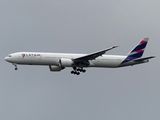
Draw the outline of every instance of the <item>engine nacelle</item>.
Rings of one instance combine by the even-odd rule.
[[[73,64],[74,63],[73,60],[72,60],[68,58],[61,58],[60,61],[60,65],[64,67],[71,67]]]
[[[52,71],[57,72],[63,70],[61,69],[65,69],[60,66],[51,66],[50,64],[49,68],[51,72]]]

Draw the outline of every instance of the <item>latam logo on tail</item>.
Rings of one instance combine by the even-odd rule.
[[[72,67],[73,69],[71,72],[71,74],[80,75],[80,73],[84,73],[87,71],[83,68],[93,67],[110,68],[116,68],[128,66],[131,66],[148,62],[150,61],[148,60],[155,57],[153,56],[141,58],[147,45],[149,38],[143,38],[138,45],[131,50],[126,56],[114,55],[104,55],[107,51],[111,50],[118,47],[119,46],[115,46],[105,49],[95,52],[88,54],[83,54],[63,53],[52,53],[32,52],[19,52],[11,54],[10,54],[6,57],[5,58],[6,61],[11,63],[15,66],[15,70],[18,70],[17,65],[42,65],[49,66],[50,71],[54,72],[63,70],[64,69],[68,67]]]
[[[127,58],[122,62],[124,63],[138,58],[142,57],[143,54],[146,46],[148,42],[149,38],[145,38],[132,50],[129,54],[128,52]]]

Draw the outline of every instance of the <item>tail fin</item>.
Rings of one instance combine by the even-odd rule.
[[[142,57],[143,54],[146,46],[148,42],[149,38],[146,38],[142,39],[140,43],[130,52],[128,53],[127,57],[124,62],[127,62],[138,58]]]

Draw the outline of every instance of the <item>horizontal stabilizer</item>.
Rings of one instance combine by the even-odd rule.
[[[136,62],[138,62],[151,59],[156,57],[154,56],[150,56],[152,57],[147,57],[134,60]]]

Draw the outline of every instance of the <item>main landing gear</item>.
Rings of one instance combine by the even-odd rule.
[[[80,75],[80,71],[81,72],[85,73],[86,71],[86,70],[82,68],[78,68],[74,67],[72,68],[75,70],[71,71],[71,74],[78,75]]]

